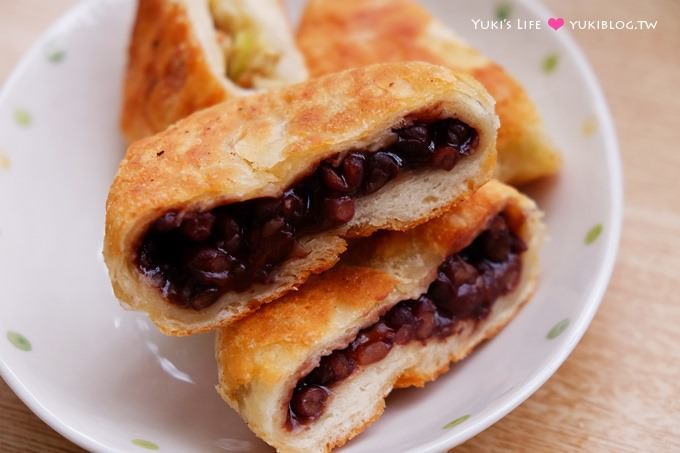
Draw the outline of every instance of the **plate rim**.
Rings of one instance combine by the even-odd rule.
[[[595,115],[599,122],[604,143],[603,149],[610,181],[608,189],[611,195],[610,215],[607,221],[609,233],[605,237],[604,256],[591,289],[585,298],[586,302],[577,319],[572,320],[572,328],[566,333],[567,339],[539,368],[533,377],[486,409],[471,416],[464,427],[441,435],[406,451],[414,453],[439,452],[455,447],[470,439],[499,421],[534,394],[558,369],[572,353],[590,325],[601,304],[613,272],[618,253],[623,219],[623,173],[619,145],[612,116],[600,83],[588,60],[572,35],[566,32],[555,35],[559,44],[574,62],[594,102]],[[58,433],[75,444],[90,451],[114,452],[115,450],[65,422],[57,415],[46,408],[0,356],[0,375],[15,394],[32,412]],[[106,0],[81,0],[63,13],[35,40],[14,67],[0,89],[0,104],[12,87],[50,39],[62,29],[71,29],[87,10]],[[541,17],[553,17],[552,12],[538,0],[513,0],[524,5],[535,15]]]

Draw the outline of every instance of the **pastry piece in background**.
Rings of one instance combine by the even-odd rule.
[[[504,182],[519,184],[553,174],[559,169],[561,160],[558,153],[546,136],[536,107],[522,87],[498,65],[481,55],[412,0],[310,0],[297,32],[297,43],[305,57],[311,75],[316,76],[352,67],[388,61],[422,60],[467,72],[479,80],[496,100],[496,110],[501,122],[497,140],[498,156],[497,177]]]
[[[129,142],[159,132],[176,121],[198,110],[215,104],[235,95],[247,94],[259,89],[267,89],[301,81],[308,77],[302,56],[297,49],[280,0],[139,0],[137,15],[129,48],[129,58],[124,87],[124,98],[121,116],[121,130]]]
[[[298,292],[289,294],[218,333],[216,347],[219,375],[218,392],[258,436],[281,452],[323,452],[339,446],[364,430],[384,412],[385,398],[394,387],[421,386],[446,372],[451,364],[465,357],[481,342],[494,336],[517,312],[535,290],[539,273],[538,252],[543,236],[542,216],[533,202],[510,187],[493,180],[442,216],[407,232],[382,232],[354,243],[335,268],[309,279]]]
[[[234,321],[304,282],[310,275],[332,267],[346,247],[346,238],[367,236],[379,229],[406,230],[441,214],[452,204],[459,202],[491,178],[496,161],[495,142],[497,123],[492,99],[478,81],[443,67],[417,62],[374,65],[333,74],[274,91],[234,99],[196,113],[152,137],[135,142],[126,153],[108,197],[104,254],[116,295],[129,308],[146,311],[165,334],[184,335],[207,330]]]

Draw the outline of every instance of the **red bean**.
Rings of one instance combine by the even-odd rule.
[[[348,190],[353,193],[359,189],[363,183],[365,170],[365,157],[358,153],[352,153],[345,158],[342,165],[343,174],[348,187]]]
[[[192,270],[191,274],[199,284],[206,285],[219,288],[227,286],[231,281],[231,274],[227,271],[215,272],[196,270]]]
[[[221,247],[225,250],[232,252],[239,250],[241,243],[241,227],[235,219],[226,214],[220,214],[217,219],[217,224],[215,228],[215,233],[220,237]]]
[[[407,160],[426,160],[429,153],[429,142],[415,139],[401,139],[395,144],[395,148],[400,154],[404,154]]]
[[[280,216],[270,220],[263,225],[259,231],[254,231],[250,239],[251,246],[254,247],[253,258],[251,262],[258,270],[263,268],[269,262],[279,262],[289,256],[295,244],[295,240],[293,231],[290,225]]]
[[[480,275],[474,283],[467,283],[463,284],[458,288],[456,296],[446,307],[452,316],[460,317],[464,317],[472,313],[476,305],[484,302],[486,298],[484,280]]]
[[[428,296],[438,305],[445,304],[454,298],[456,294],[454,285],[449,279],[444,272],[439,272],[437,277],[430,285],[428,292]]]
[[[191,303],[191,307],[195,310],[201,310],[210,306],[219,298],[219,293],[218,289],[214,288],[210,288],[199,292],[195,294],[190,297]]]
[[[415,338],[422,340],[429,338],[435,332],[436,326],[435,316],[436,308],[430,299],[421,296],[418,301],[413,310],[414,314],[418,320],[418,325],[415,334]]]
[[[368,343],[357,348],[355,355],[357,361],[361,366],[366,366],[381,360],[389,353],[392,347],[392,343],[389,343],[381,341],[377,341],[372,343]]]
[[[205,271],[218,272],[228,270],[230,266],[230,260],[227,254],[217,249],[208,247],[204,247],[197,250],[189,260],[188,265],[189,267]]]
[[[457,120],[449,122],[447,129],[447,142],[450,146],[455,147],[459,149],[465,142],[469,140],[470,134],[471,129],[463,123]]]
[[[173,230],[177,228],[181,225],[181,218],[177,212],[173,211],[167,212],[158,219],[156,221],[154,224],[154,228],[158,231],[169,231]]]
[[[210,212],[200,212],[198,213],[188,214],[183,220],[181,226],[181,230],[185,237],[193,241],[198,242],[207,240],[210,237],[215,220],[215,215]]]
[[[455,324],[453,319],[444,315],[444,314],[438,311],[435,316],[435,320],[437,328],[436,329],[437,336],[441,338],[445,338],[453,334],[453,331]]]
[[[384,316],[386,325],[395,330],[405,325],[414,325],[418,322],[411,310],[410,305],[407,300],[396,305]]]
[[[456,149],[452,147],[448,146],[443,146],[436,149],[433,154],[432,159],[432,165],[438,168],[448,171],[454,168],[460,158],[460,156]]]
[[[283,229],[285,228],[286,224],[285,220],[281,217],[276,217],[266,222],[265,222],[261,228],[261,238],[266,239],[274,236]]]
[[[512,251],[513,239],[502,216],[497,216],[491,223],[489,227],[485,232],[481,234],[479,239],[484,249],[485,254],[487,258],[493,261],[500,262],[504,261]]]
[[[456,287],[464,283],[473,283],[479,274],[476,268],[464,260],[459,256],[454,256],[454,257],[446,261],[442,268],[444,272],[449,279]]]
[[[322,385],[327,386],[346,378],[354,371],[356,365],[353,359],[348,355],[342,351],[336,351],[331,354],[322,358],[319,365],[310,375],[309,381]]]
[[[408,343],[415,337],[416,331],[416,324],[405,324],[398,328],[395,334],[394,342],[399,345],[403,345]]]
[[[278,215],[281,208],[281,200],[278,198],[262,198],[264,199],[259,199],[254,202],[251,207],[253,213],[253,217],[256,222],[263,222],[268,220]]]
[[[319,417],[325,407],[326,402],[328,398],[328,391],[322,387],[314,385],[310,385],[295,391],[290,403],[290,407],[294,414],[302,419],[313,420]]]
[[[464,123],[458,120],[452,120],[448,123],[446,138],[446,143],[457,150],[462,155],[469,155],[477,139],[476,131]]]
[[[369,162],[369,172],[365,182],[364,191],[367,194],[375,192],[384,186],[390,179],[395,177],[399,172],[400,164],[399,162],[392,153],[382,152],[377,152],[370,155],[368,162]]]
[[[369,328],[365,329],[360,332],[350,346],[350,350],[353,357],[359,365],[368,365],[384,358],[391,349],[394,341],[394,331],[381,321]]]
[[[254,280],[254,276],[252,272],[248,269],[244,263],[237,261],[235,261],[232,266],[231,273],[231,288],[236,291],[244,291],[248,289],[252,284]]]
[[[350,192],[349,187],[347,183],[344,178],[335,171],[332,167],[328,166],[322,166],[320,169],[322,180],[326,188],[335,193],[344,194]]]
[[[217,286],[219,287],[227,285],[230,279],[229,270],[233,259],[225,253],[217,249],[207,247],[198,250],[188,262],[188,266],[191,273],[200,284],[207,285]]]
[[[303,219],[307,212],[307,202],[293,190],[289,190],[284,195],[282,201],[282,213],[289,222],[298,222]]]
[[[349,197],[340,197],[338,198],[326,198],[323,203],[323,211],[325,219],[331,224],[341,224],[349,222],[353,218],[355,211],[355,203],[353,199]]]
[[[427,127],[423,125],[415,125],[395,131],[400,138],[407,139],[412,139],[417,140],[421,142],[427,142],[429,139],[429,132]]]
[[[503,270],[498,274],[498,290],[503,293],[508,292],[515,288],[518,284],[521,276],[520,270],[522,266],[518,263],[519,259],[515,254],[509,261]]]

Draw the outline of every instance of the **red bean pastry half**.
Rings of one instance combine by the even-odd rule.
[[[466,198],[493,176],[497,121],[492,100],[478,82],[441,67],[415,62],[376,65],[333,74],[275,91],[233,100],[195,114],[156,135],[134,143],[128,150],[109,193],[104,254],[116,296],[128,307],[146,311],[165,334],[185,335],[225,326],[303,284],[308,278],[335,265],[350,240],[368,236],[379,230],[406,230],[435,217]],[[211,254],[215,263],[207,266],[204,254]]]
[[[511,231],[503,214],[499,214],[491,220],[487,229],[478,236],[464,249],[447,257],[439,267],[437,276],[425,292],[416,299],[401,301],[380,317],[378,322],[360,331],[347,348],[336,350],[324,357],[321,363],[305,377],[300,380],[292,397],[290,415],[296,422],[288,421],[289,426],[319,418],[324,410],[324,404],[316,404],[314,416],[310,416],[307,408],[300,414],[295,403],[308,388],[321,385],[335,385],[348,378],[357,367],[343,366],[351,361],[359,366],[370,365],[387,357],[395,343],[405,345],[412,341],[427,342],[452,335],[454,331],[452,327],[455,323],[470,320],[480,320],[488,316],[491,307],[498,298],[516,289],[522,270],[521,253],[527,250],[524,241]],[[495,251],[500,249],[507,251],[501,260]],[[338,364],[342,367],[340,373],[333,372]],[[455,277],[449,280],[451,273]]]
[[[261,438],[281,451],[324,451],[342,444],[376,419],[383,410],[385,395],[394,387],[421,386],[445,372],[452,363],[468,355],[478,344],[494,336],[531,297],[538,281],[538,254],[543,232],[542,215],[533,202],[515,190],[494,180],[441,216],[406,232],[387,232],[354,242],[335,268],[308,280],[299,290],[218,332],[217,349],[220,394]]]
[[[422,123],[394,130],[397,141],[382,151],[370,152],[353,152],[345,156],[335,156],[327,159],[311,174],[287,190],[279,198],[267,198],[217,207],[207,211],[186,213],[183,217],[176,211],[169,211],[159,217],[143,237],[140,250],[149,250],[138,263],[141,272],[154,278],[156,284],[167,292],[169,302],[180,306],[197,309],[210,305],[205,296],[207,290],[214,296],[213,304],[222,293],[230,291],[244,292],[257,283],[266,281],[274,269],[289,258],[297,240],[312,231],[317,232],[329,230],[350,222],[354,216],[356,199],[379,190],[402,173],[425,168],[452,170],[459,159],[468,154],[478,138],[475,130],[458,120],[441,120],[431,123]],[[225,267],[218,278],[207,277],[191,257],[207,248],[244,268],[237,274]],[[235,236],[246,238],[241,247],[232,246]],[[199,305],[192,303],[199,296],[204,302]],[[251,285],[242,285],[244,277]],[[456,149],[450,145],[452,141],[456,143]]]

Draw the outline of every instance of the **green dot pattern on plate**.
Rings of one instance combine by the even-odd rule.
[[[442,429],[449,429],[459,425],[463,423],[470,418],[470,414],[468,414],[457,418],[443,426]]]
[[[497,5],[496,8],[495,12],[495,16],[497,20],[503,20],[508,19],[510,15],[512,10],[512,6],[507,2],[502,2]]]
[[[547,335],[547,339],[551,340],[557,337],[566,330],[570,322],[569,319],[563,319],[552,327],[548,333]]]
[[[29,126],[32,122],[32,118],[30,114],[25,110],[21,109],[16,109],[13,115],[15,122],[21,126]]]
[[[48,50],[47,57],[48,61],[52,63],[58,63],[62,62],[65,58],[67,53],[63,50],[59,49],[54,49],[49,51]]]
[[[15,346],[19,350],[28,352],[32,350],[32,346],[29,340],[22,335],[16,332],[12,331],[7,331],[7,338],[11,344]]]
[[[131,443],[139,447],[149,450],[159,450],[160,448],[158,445],[150,441],[143,439],[136,438],[138,439],[132,439]]]
[[[593,243],[598,239],[601,234],[603,230],[603,225],[601,224],[596,224],[587,232],[584,241],[586,245],[589,245]]]
[[[546,56],[542,61],[542,69],[544,73],[549,74],[554,73],[557,68],[559,60],[559,57],[557,53],[551,53]]]

